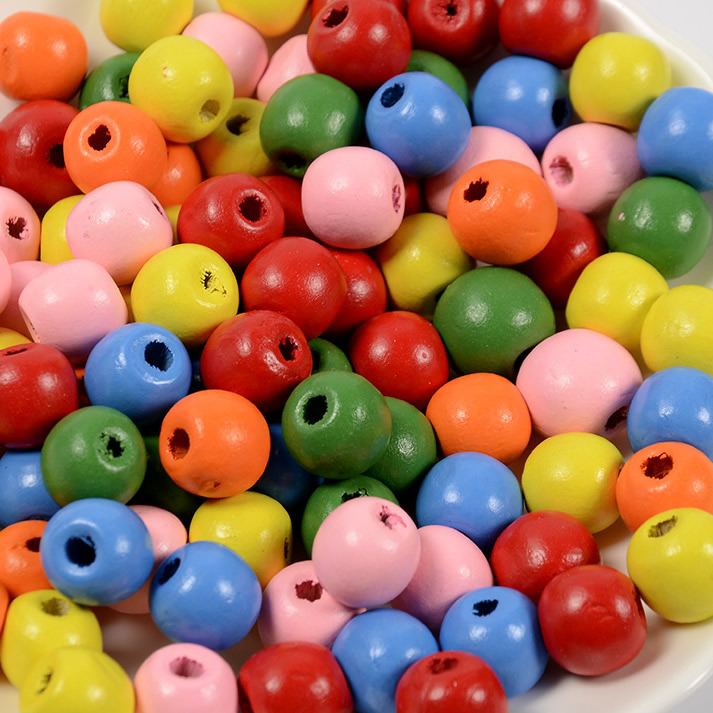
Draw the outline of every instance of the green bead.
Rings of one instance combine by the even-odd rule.
[[[470,107],[470,93],[467,80],[464,75],[457,66],[442,56],[427,50],[416,49],[412,51],[406,71],[420,71],[429,73],[439,78],[452,87],[463,101],[466,107]]]
[[[363,473],[381,457],[387,446],[391,429],[391,416],[385,398],[366,378],[352,372],[342,371],[325,371],[310,376],[299,384],[289,396],[282,412],[282,434],[288,451],[304,469],[316,475],[328,478],[342,479]]]
[[[486,266],[476,268],[460,276],[447,287],[436,306],[433,323],[443,340],[449,355],[455,366],[462,374],[482,372],[492,372],[512,379],[521,361],[529,350],[555,332],[555,315],[548,298],[530,278],[514,269],[505,267]]]
[[[391,435],[385,451],[381,458],[366,471],[366,475],[374,477],[396,493],[400,493],[418,481],[437,462],[437,442],[433,428],[424,413],[408,402],[391,397],[386,397],[392,419]]]
[[[127,503],[139,489],[145,476],[147,460],[146,449],[139,429],[124,413],[110,407],[94,405],[81,408],[69,414],[56,423],[47,436],[41,450],[41,465],[43,480],[49,493],[56,502],[63,506],[78,499],[89,498],[105,498]]]
[[[316,337],[308,342],[311,352],[313,360],[313,364],[312,373],[334,370],[347,371],[353,371],[350,361],[344,351],[332,342],[321,337]]]
[[[266,104],[260,125],[260,138],[264,152],[283,172],[295,178],[302,178],[309,164],[320,155],[331,149],[359,144],[364,132],[364,110],[355,91],[340,81],[325,74],[313,73],[292,78],[277,89]]]
[[[108,58],[100,63],[87,75],[82,86],[79,97],[78,108],[82,110],[91,105],[103,101],[118,101],[129,102],[128,87],[128,79],[135,62],[139,58],[139,53],[125,53]]]
[[[308,558],[311,558],[312,546],[317,530],[326,517],[340,504],[357,497],[370,496],[384,498],[398,505],[399,503],[393,492],[384,484],[372,477],[365,475],[359,475],[337,482],[325,483],[317,487],[310,496],[305,506],[301,523],[301,538]]]
[[[652,264],[667,279],[679,277],[687,273],[700,262],[709,244],[713,227],[710,210],[706,202],[697,190],[685,182],[669,177],[647,177],[632,184],[617,199],[610,213],[607,226],[607,242],[611,251],[631,253]]]

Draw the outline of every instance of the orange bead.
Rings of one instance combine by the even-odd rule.
[[[195,152],[191,145],[167,142],[167,161],[165,169],[158,181],[151,190],[153,194],[164,207],[182,204],[191,191],[203,180],[201,165]]]
[[[78,113],[68,126],[63,143],[65,163],[69,176],[84,194],[105,183],[124,180],[134,181],[151,190],[165,172],[167,161],[167,149],[164,137],[155,121],[140,109],[128,103],[119,101],[103,101],[91,105]]]
[[[647,519],[665,511],[676,508],[693,507],[713,513],[713,462],[701,451],[687,443],[670,441],[657,443],[644,447],[633,454],[620,471],[616,484],[616,500],[621,517],[627,528],[633,532]]]
[[[26,520],[11,524],[0,531],[0,582],[7,590],[12,599],[26,592],[44,589],[51,589],[52,587],[43,570],[39,553],[41,537],[47,523],[41,520]]]
[[[221,498],[236,495],[247,490],[255,484],[266,468],[271,448],[269,427],[260,410],[248,399],[236,393],[218,389],[206,389],[189,394],[174,404],[163,419],[159,436],[159,453],[161,462],[168,475],[183,489],[200,496],[210,498]]]
[[[4,585],[0,584],[0,633],[2,633],[7,612],[10,600],[9,593],[7,589]]]
[[[444,457],[461,451],[474,451],[487,454],[506,464],[513,462],[523,453],[528,445],[532,431],[531,417],[524,398],[514,384],[504,377],[493,373],[479,372],[454,378],[439,388],[430,399],[425,412],[434,429]]]
[[[18,100],[53,99],[67,101],[73,97],[80,87],[86,73],[88,64],[88,51],[86,41],[78,27],[71,21],[62,17],[39,12],[19,11],[5,18],[0,24],[0,90],[9,97]]]
[[[530,259],[544,248],[554,233],[557,222],[557,206],[553,193],[543,178],[525,165],[511,161],[498,159],[477,164],[462,174],[452,189],[447,208],[447,219],[452,232],[460,246],[473,258],[491,264],[503,266],[513,265]]]

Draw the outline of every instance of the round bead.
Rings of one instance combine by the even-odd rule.
[[[41,224],[40,247],[40,259],[45,267],[50,264],[54,264],[74,258],[66,243],[66,221],[70,212],[85,194],[76,194],[60,200],[48,209],[43,216]]]
[[[165,170],[157,182],[153,186],[151,191],[155,197],[165,209],[174,229],[176,221],[173,213],[177,211],[177,207],[181,205],[192,191],[201,181],[203,177],[201,165],[192,145],[172,142],[167,142],[167,158]],[[169,207],[173,211],[169,214]]]
[[[467,80],[462,71],[453,63],[439,54],[423,49],[416,49],[411,52],[406,71],[418,71],[427,72],[436,76],[444,81],[455,90],[466,106],[470,108],[470,92]]]
[[[49,494],[42,478],[41,459],[41,451],[36,449],[24,449],[15,451],[7,451],[0,458],[0,527],[5,528],[16,522],[27,520],[48,520],[60,507]]]
[[[353,371],[350,363],[346,355],[342,349],[332,342],[319,336],[308,341],[312,355],[313,363],[312,373],[333,370]]]
[[[21,260],[10,264],[10,290],[6,307],[0,315],[0,325],[18,332],[26,337],[30,337],[30,331],[19,308],[19,296],[32,278],[49,269],[50,264],[36,260]]]
[[[301,33],[286,39],[273,53],[269,60],[267,67],[258,82],[256,90],[256,96],[259,101],[266,103],[278,88],[295,77],[316,72],[308,53],[307,46],[307,33]]]
[[[0,530],[0,582],[13,599],[22,594],[30,591],[51,589],[52,587],[43,570],[39,555],[40,541],[47,523],[42,520],[28,520],[12,523]]]
[[[288,33],[295,27],[305,12],[308,0],[278,0],[268,5],[252,0],[218,0],[218,4],[223,11],[241,18],[252,25],[265,37],[274,37]]]
[[[110,57],[96,65],[87,75],[81,89],[78,102],[80,110],[84,109],[90,105],[103,101],[120,101],[129,102],[128,91],[128,78],[135,62],[139,55],[139,52],[124,52],[124,53]]]

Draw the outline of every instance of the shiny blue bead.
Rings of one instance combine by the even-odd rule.
[[[559,68],[543,60],[524,56],[510,56],[493,63],[483,74],[474,88],[472,102],[473,121],[477,125],[498,127],[522,138],[535,153],[541,153],[552,138],[560,131],[570,125],[573,115],[567,83]]]
[[[122,412],[139,425],[160,419],[177,401],[189,393],[193,376],[191,360],[186,348],[177,336],[165,328],[149,323],[134,322],[113,330],[97,343],[88,356],[85,367],[84,380],[87,395],[92,405],[108,406]]]
[[[160,566],[152,579],[150,593],[150,607],[152,618],[160,630],[173,641],[199,644],[217,651],[226,649],[236,644],[245,637],[256,622],[262,603],[262,591],[256,575],[242,558],[226,546],[210,541],[196,541],[188,543],[171,554]]]
[[[523,513],[524,502],[518,479],[509,468],[491,456],[476,452],[460,452],[445,457],[428,471],[418,491],[416,503],[416,520],[419,527],[430,525],[445,525],[458,530],[470,538],[484,551],[489,551],[502,530]]]
[[[93,606],[103,606],[116,603],[134,594],[148,579],[153,569],[154,559],[151,537],[142,519],[127,506],[117,501],[100,498],[87,498],[72,502],[62,508],[49,520],[41,538],[40,555],[43,568],[53,587],[78,603]]]
[[[713,92],[693,87],[674,87],[664,92],[652,102],[645,113],[639,126],[637,138],[637,151],[642,168],[650,176],[664,175],[686,182],[701,192],[713,189]]]
[[[438,643],[426,625],[412,615],[395,609],[381,608],[367,611],[351,619],[338,634],[332,646],[332,651],[345,675],[353,695],[355,710],[361,713],[395,713],[395,692],[400,678],[408,667],[425,656],[438,652]]]
[[[668,441],[679,441],[695,446],[713,460],[713,376],[699,369],[681,366],[667,368],[649,375],[634,394],[627,415],[627,434],[633,452],[652,444]]]
[[[456,162],[464,152],[470,137],[471,121],[468,109],[453,88],[434,75],[424,72],[407,72],[395,76],[381,86],[370,99],[365,116],[366,130],[371,146],[390,157],[403,173],[416,178],[428,177],[445,171]]]
[[[500,586],[492,586],[478,589],[465,594],[455,601],[448,610],[442,622],[439,638],[442,649],[465,651],[480,657],[491,666],[502,684],[508,698],[520,695],[534,686],[543,674],[549,657],[540,630],[537,607],[528,597],[517,590]]]
[[[42,478],[41,459],[41,450],[15,450],[4,453],[0,458],[0,529],[19,521],[32,519],[39,520],[48,520],[61,508],[49,494]]]

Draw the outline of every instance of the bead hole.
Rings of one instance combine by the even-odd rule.
[[[222,295],[226,295],[227,291],[220,281],[210,269],[204,269],[201,276],[201,280],[204,290],[211,293],[221,293]]]
[[[399,212],[401,205],[401,188],[398,184],[394,184],[392,188],[392,204],[394,212],[397,213]]]
[[[96,151],[100,151],[104,150],[111,140],[111,133],[106,125],[100,124],[88,138],[88,143],[91,148]]]
[[[386,506],[382,506],[378,516],[380,520],[388,529],[393,530],[395,527],[400,526],[406,527],[406,524],[402,518],[397,514],[393,512]]]
[[[55,597],[53,597],[42,602],[41,607],[43,612],[51,616],[66,616],[70,611],[70,606],[68,602],[62,599]]]
[[[294,361],[297,350],[297,345],[293,339],[289,337],[286,337],[279,342],[279,350],[284,360],[289,361]]]
[[[47,153],[47,162],[51,165],[59,169],[65,169],[65,163],[62,144],[58,143],[51,146]]]
[[[395,83],[395,84],[385,89],[381,95],[380,102],[384,108],[389,108],[395,105],[403,96],[405,89],[404,85],[400,83]]]
[[[489,183],[490,182],[479,179],[476,181],[470,183],[463,193],[464,200],[468,203],[482,200],[486,196]]]
[[[661,537],[665,535],[669,532],[677,525],[678,518],[674,515],[665,520],[657,522],[649,527],[648,534],[649,537]]]
[[[118,96],[122,99],[129,99],[129,91],[128,87],[129,83],[129,74],[124,74],[119,77],[118,82]]]
[[[343,503],[348,501],[359,497],[363,497],[368,495],[368,491],[362,487],[354,491],[348,492],[343,492],[341,496],[341,502]]]
[[[70,537],[67,541],[65,547],[67,556],[70,562],[80,567],[88,567],[96,560],[96,553],[95,544],[90,536],[86,535],[81,537]]]
[[[112,434],[104,432],[100,434],[100,439],[103,443],[104,453],[111,459],[118,459],[124,454],[124,447],[120,438]]]
[[[555,156],[549,166],[550,175],[558,186],[565,186],[571,184],[573,180],[573,168],[565,156]]]
[[[435,675],[450,671],[458,666],[458,660],[451,657],[442,658],[438,657],[431,660],[429,667],[431,673]]]
[[[220,104],[217,100],[209,99],[203,103],[199,113],[199,119],[204,122],[209,122],[214,121],[220,112]]]
[[[19,216],[8,219],[6,223],[9,236],[15,239],[21,240],[26,227],[26,220],[22,217]]]
[[[249,121],[249,118],[241,115],[237,115],[229,118],[226,122],[226,127],[229,132],[235,135],[239,135],[243,132],[243,128],[245,124]]]
[[[34,537],[27,540],[25,544],[26,549],[32,552],[39,552],[40,548],[40,544],[41,540],[40,537]]]
[[[178,428],[173,430],[173,432],[169,439],[168,448],[170,455],[175,459],[182,459],[187,455],[190,447],[190,439],[188,433],[184,429]]]
[[[309,398],[304,407],[303,412],[303,418],[308,425],[313,425],[319,422],[326,415],[328,406],[327,398],[323,395],[318,395]]]
[[[23,353],[27,351],[27,347],[17,347],[13,348],[9,348],[4,351],[4,356],[11,356]]]
[[[673,468],[673,458],[667,453],[664,452],[648,458],[641,464],[641,468],[645,477],[656,479],[663,479]]]
[[[172,366],[174,358],[172,352],[165,343],[157,341],[152,341],[145,346],[144,352],[144,356],[146,363],[160,371],[165,372]]]
[[[472,613],[477,616],[486,616],[494,612],[498,604],[498,600],[483,600],[473,604]]]
[[[458,13],[458,8],[457,3],[453,2],[449,2],[445,5],[446,15],[449,17],[455,17]]]
[[[304,157],[294,152],[285,151],[277,155],[277,159],[281,166],[287,171],[298,171],[306,167],[307,163]]]
[[[36,691],[36,695],[40,696],[46,691],[50,683],[53,676],[53,672],[52,669],[47,669],[42,675],[40,679],[39,684]]]
[[[323,589],[320,583],[312,580],[306,580],[295,585],[295,590],[297,598],[313,602],[321,598]]]
[[[165,563],[161,568],[157,580],[157,585],[162,585],[168,582],[173,577],[180,566],[181,562],[180,558],[174,558]]]
[[[203,675],[205,669],[201,663],[185,656],[182,656],[171,661],[169,665],[169,669],[173,675],[184,678],[198,678]]]
[[[346,5],[342,7],[333,9],[323,18],[322,22],[325,27],[330,28],[338,26],[345,20],[348,15],[348,6]]]
[[[629,407],[628,403],[613,412],[608,419],[605,425],[605,430],[609,431],[614,429],[626,420],[628,413]]]
[[[239,203],[239,211],[244,218],[250,222],[255,223],[261,220],[267,213],[263,200],[258,196],[247,196]]]

